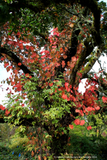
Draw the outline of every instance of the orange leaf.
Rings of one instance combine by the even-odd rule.
[[[78,125],[80,124],[80,119],[75,119],[74,122],[77,126]]]
[[[73,125],[69,125],[70,129],[73,129]]]
[[[88,125],[87,130],[91,130],[92,128],[93,127],[89,126]]]
[[[4,66],[5,68],[10,64],[6,62],[5,61]]]
[[[76,62],[76,60],[77,60],[75,56],[72,57],[72,62]]]
[[[40,155],[38,155],[38,160],[41,160]]]
[[[82,119],[80,122],[80,125],[84,125],[85,123],[84,119],[83,121]]]
[[[107,103],[107,97],[104,97],[103,95],[102,99],[104,103]]]
[[[65,61],[62,61],[62,67],[63,69],[65,65]]]
[[[67,55],[63,55],[63,58],[66,59],[67,57]]]
[[[32,157],[34,157],[34,151],[32,151],[31,154]]]
[[[18,65],[19,66],[23,65],[19,62]]]

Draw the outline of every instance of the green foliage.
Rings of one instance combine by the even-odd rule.
[[[6,141],[4,142],[8,141],[9,143],[9,138],[10,130],[10,126],[6,123],[4,124],[0,124],[0,141]]]
[[[9,122],[9,123],[13,123],[14,121],[14,125],[19,125],[21,119],[27,117],[28,118],[32,118],[32,115],[34,115],[34,111],[30,109],[27,107],[17,106],[17,101],[16,103],[15,99],[13,99],[13,103],[11,103],[15,106],[11,107],[9,105],[8,103],[8,107],[10,107],[9,111],[10,111],[11,115],[7,117],[5,117],[5,120]],[[16,97],[17,99],[17,94]],[[18,104],[20,103],[19,101]]]
[[[69,149],[69,153],[79,153],[80,154],[87,153],[87,152],[92,154],[96,154],[97,152],[97,148],[98,150],[97,145],[98,144],[95,145],[91,140],[91,139],[85,136],[81,136],[77,134],[73,134],[72,132],[71,137],[71,142],[70,140],[71,144],[71,147]]]
[[[96,140],[91,137],[89,133],[92,131],[87,131],[85,127],[83,126],[76,126],[75,124],[74,129],[70,130],[69,137],[70,135],[70,142],[69,140],[70,145],[67,148],[67,153],[63,154],[60,155],[63,157],[71,157],[75,156],[76,157],[80,156],[81,158],[84,156],[88,157],[89,156],[93,157],[97,157],[98,160],[102,159],[103,160],[107,160],[102,156],[105,156],[106,152],[107,144],[107,138],[98,139],[98,137],[96,137]],[[27,144],[28,140],[28,138],[26,137],[23,138],[19,136],[18,131],[20,130],[17,130],[16,134],[10,137],[11,144],[4,145],[6,144],[2,142],[0,142],[0,153],[1,157],[3,156],[8,158],[10,157],[18,159],[19,152],[20,154],[21,152],[21,157],[19,158],[27,158],[34,159],[31,157],[31,153],[32,152],[28,151],[26,153],[25,148],[28,146],[24,147],[23,148],[23,144]],[[14,150],[14,155],[12,155],[12,153]],[[45,136],[48,138],[48,135]],[[66,159],[62,158],[63,159],[65,160]],[[50,159],[52,158],[51,156]],[[30,129],[31,131],[31,128]]]
[[[25,92],[29,93],[27,94],[29,98],[29,100],[35,99],[34,100],[32,103],[32,107],[33,105],[35,109],[36,107],[36,117],[42,116],[42,119],[44,115],[44,119],[45,117],[48,121],[52,121],[52,124],[56,124],[54,125],[58,126],[58,119],[62,118],[62,117],[66,112],[70,113],[70,110],[72,106],[76,106],[75,105],[73,102],[69,103],[67,103],[67,100],[62,98],[61,99],[62,92],[60,91],[58,91],[58,87],[61,87],[63,82],[64,81],[58,80],[57,82],[53,82],[52,86],[44,88],[44,90],[40,92],[37,92],[35,91],[38,85],[36,82],[36,81],[33,77],[33,80],[35,80],[35,83],[32,83],[30,80],[29,82],[25,84],[24,89],[25,87]],[[45,104],[45,99],[47,99],[47,101],[52,101],[52,104],[49,104],[45,107],[47,108],[42,108],[41,105]],[[43,111],[43,115],[40,115],[40,111]]]
[[[1,12],[0,21],[0,26],[10,19],[10,16],[8,12],[9,9],[7,5],[4,1],[5,0],[1,0],[0,3],[0,14]],[[4,19],[4,17],[5,17],[5,18]]]
[[[101,158],[105,160],[106,159],[102,156],[105,156],[106,152],[107,143],[107,139],[106,137],[98,138],[96,134],[94,138],[93,137],[90,133],[92,132],[91,130],[89,131],[85,128],[87,127],[81,126],[77,126],[75,125],[74,129],[70,130],[70,134],[69,132],[70,138],[68,143],[68,147],[67,150],[69,154],[71,153],[75,155],[84,155],[86,152],[88,157],[88,155],[96,156],[98,160],[102,159]]]
[[[10,143],[8,147],[11,149],[16,148],[18,146],[22,146],[22,145],[27,143],[28,142],[28,138],[26,136],[24,137],[23,138],[16,134],[11,137],[9,138],[11,139]]]
[[[0,141],[0,152],[6,152],[4,153],[8,152],[9,149],[5,144],[3,140],[1,143]]]
[[[22,145],[21,145],[11,149],[7,146],[9,145],[3,144],[5,143],[0,142],[0,158],[1,160],[3,159],[10,160],[10,159],[14,160],[12,159],[17,160],[25,160],[25,158],[27,158],[32,160],[36,159],[34,157],[33,159],[30,152],[27,152],[26,154],[25,149]],[[19,158],[19,153],[21,155]]]
[[[92,127],[92,130],[90,132],[91,135],[96,136],[100,138],[103,132],[105,132],[106,135],[107,133],[107,129],[106,125],[107,119],[107,115],[103,115],[99,113],[95,115],[89,115],[87,116],[88,124],[89,125],[93,126]]]
[[[5,110],[1,110],[0,108],[0,117],[4,116]]]

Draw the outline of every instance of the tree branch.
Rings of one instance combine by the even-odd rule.
[[[15,54],[15,53],[11,51],[7,45],[3,46],[5,47],[0,47],[0,55],[2,55],[2,53],[3,53],[10,57],[12,60],[14,62],[18,65],[18,63],[22,62],[21,61]],[[22,69],[25,74],[28,73],[33,76],[34,76],[33,73],[34,72],[32,72],[23,64],[20,66],[17,66],[21,69],[21,71]]]
[[[87,65],[85,66],[83,71],[81,70],[80,72],[82,73],[82,77],[84,77],[84,75],[86,75],[91,69],[95,63],[101,55],[101,53],[98,49],[97,51],[94,56],[93,54]]]
[[[93,49],[93,45],[88,43],[88,39],[86,39],[85,43],[84,41],[85,46],[84,50],[79,57],[79,58],[76,63],[74,67],[70,76],[70,83],[73,87],[76,79],[76,75],[77,73],[81,68],[86,57],[89,56]]]

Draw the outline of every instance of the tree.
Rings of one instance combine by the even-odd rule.
[[[62,0],[46,1],[38,0],[40,1],[32,0],[33,1],[25,0],[2,0],[0,3],[1,17],[0,22],[1,26],[1,30],[0,34],[1,38],[0,55],[1,59],[1,63],[4,62],[4,66],[8,72],[11,68],[14,74],[6,80],[11,86],[12,84],[14,90],[21,92],[18,96],[11,98],[12,93],[10,90],[10,113],[9,120],[11,123],[29,125],[34,125],[39,126],[48,132],[48,134],[52,136],[51,148],[50,152],[57,156],[65,152],[66,143],[67,145],[69,128],[74,128],[71,124],[73,122],[78,125],[84,125],[84,119],[80,120],[77,116],[81,117],[88,114],[94,114],[99,110],[101,106],[98,106],[97,100],[98,100],[96,92],[98,89],[96,85],[100,87],[107,84],[106,78],[98,78],[97,74],[92,75],[90,71],[95,63],[104,52],[106,53],[107,47],[106,34],[107,36],[106,27],[106,6],[104,2],[99,3],[95,0],[74,0],[68,1]],[[78,92],[78,87],[80,82],[83,78],[87,78],[87,84],[88,88],[83,95]],[[22,99],[27,96],[26,105],[30,106],[31,110],[22,107],[24,106]],[[92,129],[89,125],[87,129]],[[107,74],[103,71],[106,77]]]

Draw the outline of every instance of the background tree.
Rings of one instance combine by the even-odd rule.
[[[9,95],[11,104],[10,112],[9,121],[21,125],[21,124],[28,125],[33,124],[42,128],[47,131],[52,138],[51,146],[51,151],[55,156],[65,152],[65,145],[67,144],[69,128],[74,128],[71,124],[74,121],[78,125],[83,125],[85,120],[76,119],[77,116],[84,116],[85,114],[94,113],[100,109],[97,102],[98,98],[96,92],[97,88],[96,83],[99,87],[106,84],[106,78],[99,78],[95,75],[90,74],[90,70],[102,54],[104,52],[106,53],[107,46],[106,43],[106,6],[104,2],[99,3],[95,0],[75,0],[67,1],[63,0],[51,1],[49,0],[45,2],[41,0],[37,1],[35,0],[31,1],[27,0],[16,1],[12,0],[2,0],[0,3],[1,17],[0,22],[1,26],[0,27],[1,31],[0,33],[1,41],[0,52],[1,62],[4,62],[4,66],[8,72],[11,68],[13,72],[12,76],[7,79],[7,82],[12,85],[14,90],[22,92],[15,97],[10,98],[12,94],[11,90]],[[82,96],[78,91],[78,87],[80,82],[83,78],[87,78],[87,86],[90,86]],[[23,99],[27,96],[26,105],[32,109],[22,108],[25,104],[23,104]]]

